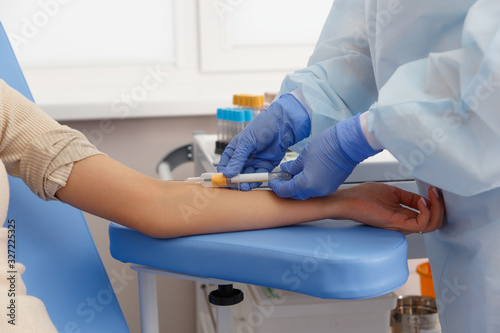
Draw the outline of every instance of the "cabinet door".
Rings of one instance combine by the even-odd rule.
[[[200,63],[202,72],[233,71],[278,70],[291,70],[305,67],[315,45],[332,4],[333,0],[253,0],[249,1],[239,0],[198,0],[200,32]]]

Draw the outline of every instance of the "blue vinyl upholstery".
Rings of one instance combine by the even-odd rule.
[[[252,284],[297,292],[322,298],[341,299],[354,299],[374,297],[388,293],[402,286],[408,278],[407,255],[407,242],[405,236],[399,232],[374,228],[347,221],[322,220],[310,223],[286,227],[262,230],[194,236],[172,239],[156,239],[111,222],[109,230],[111,255],[115,258],[123,262],[134,263],[161,269],[198,276]]]
[[[26,269],[23,279],[27,288],[27,294],[40,298],[44,303],[51,319],[60,333],[101,332],[129,332],[126,322],[109,279],[97,251],[85,220],[80,211],[60,202],[45,202],[35,196],[21,180],[9,176],[10,199],[7,221],[16,221],[9,224],[15,225],[16,261],[25,265]],[[0,22],[0,78],[31,100],[33,99],[6,35]]]
[[[7,220],[15,220],[16,232],[16,261],[26,265],[26,272],[22,275],[27,288],[27,294],[40,298],[44,302],[51,319],[60,332],[129,332],[127,325],[110,282],[95,246],[82,212],[68,205],[58,202],[45,202],[34,195],[20,179],[9,177],[10,191],[10,202]]]

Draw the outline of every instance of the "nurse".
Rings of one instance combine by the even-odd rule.
[[[221,158],[220,171],[229,177],[241,171],[249,172],[270,170],[278,165],[288,147],[301,152],[297,160],[283,164],[280,168],[295,175],[290,181],[274,182],[270,185],[279,196],[300,199],[333,193],[359,162],[383,149],[388,149],[400,162],[402,175],[416,177],[422,195],[431,184],[441,189],[448,215],[441,229],[425,235],[426,246],[432,268],[439,314],[443,332],[500,332],[500,252],[497,245],[500,232],[500,111],[500,3],[496,0],[443,0],[439,1],[385,0],[336,0],[329,15],[307,67],[285,77],[277,100],[244,131],[231,142]]]

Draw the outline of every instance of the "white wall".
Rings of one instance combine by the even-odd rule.
[[[98,143],[98,148],[109,156],[138,171],[150,176],[156,177],[155,167],[166,153],[186,143],[191,142],[193,130],[202,130],[208,133],[215,133],[216,126],[215,117],[211,116],[203,117],[180,117],[137,119],[113,120],[114,129],[100,137],[94,136],[93,142]],[[105,267],[110,278],[119,274],[125,277],[124,282],[116,284],[116,294],[130,329],[132,333],[140,333],[138,289],[136,273],[128,268],[128,264],[121,263],[112,258],[109,252],[108,221],[85,213],[86,218]],[[161,332],[178,333],[191,333],[195,332],[194,286],[192,282],[166,277],[158,277],[158,287],[160,322]],[[96,133],[100,125],[99,121],[73,121],[66,124],[85,133]],[[174,178],[183,179],[193,172],[191,163],[180,167],[174,172]]]
[[[125,92],[132,96],[134,102],[141,102],[141,108],[128,107],[126,118],[177,115],[187,111],[179,107],[189,99],[191,103],[189,113],[199,115],[213,113],[213,108],[234,93],[261,93],[268,90],[278,91],[283,75],[306,65],[333,0],[270,0],[266,1],[220,0],[147,0],[140,3],[132,0],[88,1],[60,0],[26,0],[21,3],[0,1],[0,17],[29,82],[36,100],[48,114],[59,120],[75,120],[109,118],[123,118],[118,106],[124,102],[121,94]],[[151,72],[160,73],[152,78]]]

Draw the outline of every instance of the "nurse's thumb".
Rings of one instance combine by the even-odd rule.
[[[302,160],[299,155],[299,157],[295,160],[286,162],[281,164],[280,167],[281,171],[286,172],[294,176],[301,172],[303,169],[303,165]]]
[[[273,180],[269,181],[269,186],[279,197],[296,199],[305,200],[311,196],[306,193],[300,188],[305,176],[301,173],[288,181],[283,181]]]
[[[274,179],[269,181],[269,187],[274,191],[277,196],[284,198],[289,198],[295,195],[295,194],[291,189],[290,182],[292,181],[280,181],[276,179]]]
[[[246,152],[240,150],[236,150],[231,158],[230,158],[225,167],[221,168],[221,170],[225,177],[234,177],[239,174],[242,170],[248,158],[248,154],[246,154]]]

